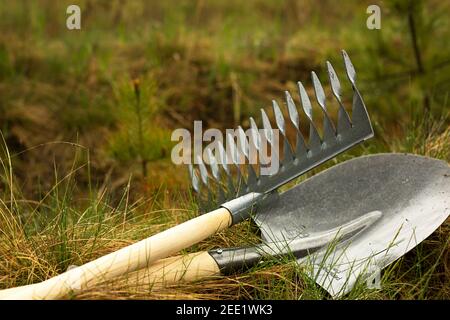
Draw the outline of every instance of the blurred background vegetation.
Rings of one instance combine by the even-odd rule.
[[[97,219],[99,214],[121,212],[120,222],[125,224],[131,211],[135,216],[150,209],[191,208],[188,178],[185,168],[175,167],[170,160],[170,132],[177,127],[192,129],[194,120],[203,120],[204,127],[231,128],[239,124],[248,125],[248,116],[259,118],[259,108],[269,106],[272,98],[282,99],[284,89],[296,93],[295,84],[299,79],[310,89],[310,71],[315,70],[326,85],[325,61],[330,59],[340,76],[344,74],[339,50],[344,49],[349,53],[358,74],[357,82],[374,124],[377,137],[343,157],[378,152],[410,152],[428,155],[450,161],[450,41],[450,2],[437,0],[420,1],[406,0],[377,1],[289,0],[212,1],[200,0],[156,1],[88,0],[68,1],[38,0],[0,1],[0,128],[8,150],[3,147],[2,162],[5,169],[2,191],[16,207],[4,204],[12,216],[19,216],[21,228],[42,232],[51,217],[58,227],[48,232],[59,239],[47,264],[53,267],[31,275],[25,271],[27,263],[15,261],[20,271],[8,284],[29,283],[59,272],[72,262],[92,258],[92,250],[88,255],[74,254],[78,249],[67,245],[80,234],[67,229],[79,220],[62,218],[89,212]],[[70,3],[81,6],[81,30],[67,30],[66,25],[66,8]],[[370,30],[366,27],[367,7],[375,3],[381,7],[381,30]],[[165,213],[152,215],[161,229],[183,218]],[[439,280],[439,296],[449,296],[449,276]],[[130,209],[134,203],[145,203],[136,212]],[[95,201],[108,201],[102,211]],[[231,245],[215,241],[207,245]],[[443,240],[449,238],[448,224]],[[24,208],[18,198],[27,200]],[[3,275],[12,271],[5,267]],[[130,238],[126,233],[118,238]],[[65,189],[56,193],[63,184]]]

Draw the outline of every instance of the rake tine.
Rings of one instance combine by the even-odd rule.
[[[206,151],[208,160],[211,170],[213,177],[217,182],[220,182],[220,177],[219,168],[216,159],[212,153],[211,149],[209,147]]]
[[[222,166],[224,172],[225,172],[227,183],[227,188],[226,199],[233,199],[236,195],[236,191],[231,174],[227,164],[227,156],[222,143],[220,140],[218,143],[218,148],[219,156]]]
[[[318,152],[321,147],[321,140],[312,118],[312,106],[303,84],[299,80],[298,87],[301,100],[303,109],[308,119],[310,126],[308,144],[309,151],[312,153]]]
[[[218,141],[218,148],[220,163],[224,172],[227,174],[225,175],[230,175],[230,171],[228,167],[227,160],[227,156],[225,150],[221,141]]]
[[[344,61],[347,76],[352,85],[352,88],[354,92],[352,108],[352,122],[353,126],[368,123],[372,131],[373,131],[371,126],[369,117],[365,106],[362,98],[356,86],[356,72],[352,63],[347,53],[342,49],[342,54]]]
[[[197,156],[199,171],[200,169],[200,176],[203,183],[207,188],[208,186],[208,172],[204,163],[203,162],[201,157],[199,156]]]
[[[292,123],[298,132],[300,130],[299,125],[299,115],[297,111],[297,109],[293,100],[289,92],[287,91],[285,91],[286,102],[290,119]]]
[[[296,130],[297,135],[296,138],[296,146],[295,157],[298,158],[302,156],[307,154],[307,149],[305,141],[303,135],[301,134],[300,127],[299,116],[296,105],[295,104],[292,97],[288,91],[285,91],[286,101],[290,118]]]
[[[245,158],[248,158],[249,152],[248,141],[247,141],[245,133],[241,126],[238,126],[238,130],[237,128],[238,134],[238,150],[243,154]]]
[[[200,181],[192,164],[188,165],[189,174],[191,178],[192,185],[198,205],[200,212],[207,212],[208,210],[208,201],[203,199],[204,198],[203,196],[202,189],[200,185]]]
[[[200,191],[198,176],[197,178],[197,176],[194,170],[194,168],[192,164],[189,164],[188,167],[189,174],[191,179],[191,183],[194,190],[198,195]]]
[[[283,136],[283,149],[284,151],[283,164],[286,164],[292,162],[294,158],[293,154],[292,149],[288,140],[286,134],[285,122],[284,117],[277,102],[274,100],[272,100],[272,104],[274,112],[276,123],[278,128],[282,134]]]
[[[257,161],[261,161],[261,157],[258,157],[262,151],[261,150],[261,138],[260,133],[255,121],[252,117],[249,118],[250,124],[250,138],[249,145],[250,147],[250,142],[254,147],[256,152],[255,152],[250,155],[249,153],[249,160],[250,164],[254,164],[258,166],[259,166],[263,165]],[[255,175],[258,181],[258,176],[255,171]]]
[[[197,156],[198,166],[200,173],[200,177],[207,191],[207,201],[206,205],[203,206],[208,210],[213,207],[214,203],[213,201],[213,197],[210,187],[209,189],[208,173],[207,169],[200,156]]]
[[[227,135],[227,149],[230,148],[231,156],[232,161],[236,168],[237,172],[237,193],[239,196],[245,193],[247,186],[243,175],[240,168],[238,156],[239,152],[234,142],[234,140],[233,136],[229,133]]]
[[[273,139],[273,133],[269,118],[264,110],[265,109],[261,109],[262,121],[264,130],[264,134],[267,140],[271,145],[272,147]]]
[[[261,139],[258,128],[256,124],[256,123],[252,117],[249,118],[250,122],[250,123],[252,143],[255,147],[257,151],[259,151],[261,146]]]
[[[209,147],[206,151],[207,153],[208,161],[210,164],[211,171],[214,179],[215,179],[217,186],[217,191],[218,203],[223,203],[226,199],[224,191],[222,185],[220,173],[216,158],[214,156],[210,148]]]
[[[229,133],[227,133],[227,150],[231,151],[230,152],[230,157],[232,162],[235,166],[238,172],[239,174],[240,172],[239,162],[238,155],[238,151],[235,144],[233,136]]]
[[[329,117],[328,113],[326,109],[326,98],[324,90],[316,73],[313,70],[311,73],[316,99],[318,103],[322,110],[324,116],[323,120],[324,132],[323,139],[323,143],[327,143],[327,144],[331,143],[335,140],[336,136],[336,132],[333,124]]]
[[[262,147],[262,138],[260,134],[257,126],[256,123],[252,117],[250,117],[250,126],[252,130],[253,142],[253,144],[257,150],[259,155],[259,176],[257,180],[257,183],[264,183],[266,176],[262,175],[263,165],[265,165],[266,164],[261,162],[263,157],[262,152],[263,152]],[[268,120],[268,118],[263,109],[261,109],[263,121],[264,131],[263,131],[265,139],[270,142],[268,136],[269,130],[271,130],[270,123]],[[275,153],[275,150],[271,151]]]
[[[356,85],[356,72],[354,67],[348,55],[345,50],[342,50],[342,54],[346,71],[347,76],[353,87],[357,86]]]
[[[244,131],[241,126],[238,126],[238,139],[241,150],[240,151],[249,162],[244,164],[244,168],[245,166],[248,177],[247,175],[247,186],[249,190],[253,190],[251,189],[256,185],[257,181],[257,177],[255,172],[250,162],[249,145],[249,143],[246,137],[246,135]]]
[[[261,113],[263,126],[263,131],[265,139],[268,141],[271,147],[271,155],[272,161],[279,161],[279,155],[278,155],[276,146],[274,144],[273,129],[272,129],[270,121],[264,109],[261,109]],[[261,172],[262,168],[260,165],[260,175],[258,176],[262,177]],[[259,152],[262,152],[261,148]]]
[[[338,120],[337,125],[337,133],[338,135],[346,130],[350,129],[352,125],[348,114],[343,105],[341,98],[341,87],[340,82],[336,73],[331,63],[327,60],[326,64],[333,95],[339,103]]]

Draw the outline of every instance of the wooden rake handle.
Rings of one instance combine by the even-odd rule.
[[[109,280],[122,275],[148,266],[157,260],[165,258],[206,238],[230,226],[232,221],[231,213],[223,207],[195,218],[155,235],[97,259],[40,283],[0,291],[0,299],[60,299],[71,293],[75,293],[87,288],[98,282]]]

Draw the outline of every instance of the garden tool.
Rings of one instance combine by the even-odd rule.
[[[306,273],[335,298],[350,292],[357,281],[368,281],[378,272],[408,252],[435,231],[446,219],[450,213],[450,168],[446,162],[421,156],[402,154],[378,154],[355,158],[332,167],[280,194],[275,198],[258,206],[257,214],[253,219],[261,231],[263,243],[253,247],[218,249],[163,259],[148,268],[127,275],[126,282],[138,285],[168,285],[183,281],[193,281],[220,275],[228,275],[244,271],[268,259],[294,257]]]
[[[319,202],[322,209],[316,210],[311,218],[316,222],[322,221],[320,229],[334,226],[333,219],[350,218],[371,210],[378,210],[382,212],[381,218],[369,228],[346,244],[340,244],[333,250],[316,253],[306,259],[314,266],[310,273],[314,280],[335,297],[348,293],[358,281],[370,281],[370,285],[381,289],[380,278],[380,271],[405,254],[433,233],[450,215],[450,167],[446,162],[422,156],[395,154],[382,154],[353,159],[314,177],[309,186],[311,190],[317,188],[317,192],[309,199],[310,203]],[[274,205],[266,209],[277,216],[277,209],[285,212],[286,208]],[[297,194],[291,194],[291,198],[300,199]],[[291,208],[293,215],[298,208]],[[333,214],[324,209],[329,208]],[[306,260],[302,258],[299,262]],[[374,279],[377,283],[372,283]]]
[[[252,130],[258,151],[262,145],[258,143],[263,139],[267,140],[279,164],[279,170],[266,175],[258,174],[250,164],[242,172],[236,158],[237,152],[231,152],[232,160],[235,169],[231,170],[226,161],[219,161],[218,166],[210,155],[206,165],[201,158],[197,168],[191,167],[191,176],[197,191],[205,187],[210,192],[212,185],[208,185],[208,181],[214,180],[218,182],[222,176],[226,176],[227,185],[232,188],[223,194],[225,202],[216,209],[134,244],[109,254],[40,283],[23,287],[0,291],[0,297],[14,299],[47,299],[63,297],[69,293],[79,291],[99,281],[112,279],[129,272],[145,267],[158,260],[167,257],[251,216],[253,207],[262,201],[269,201],[278,188],[355,145],[373,136],[373,130],[362,98],[356,86],[356,73],[347,53],[342,52],[346,73],[353,91],[351,119],[344,107],[341,95],[341,84],[331,64],[327,61],[327,70],[333,95],[339,107],[337,127],[331,120],[325,104],[325,93],[317,75],[312,71],[312,79],[315,96],[323,118],[322,136],[313,121],[313,107],[304,87],[299,81],[298,85],[300,100],[309,125],[308,144],[300,131],[299,113],[291,95],[286,91],[286,101],[289,117],[297,133],[297,142],[295,148],[291,147],[287,138],[285,120],[277,102],[273,100],[273,108],[278,131],[272,130],[271,125],[266,113],[262,110],[263,136],[256,130]],[[275,134],[279,131],[283,138],[283,157],[275,142]],[[250,156],[246,147],[241,145],[238,151],[246,157]],[[233,184],[232,172],[237,172],[237,178]],[[257,124],[251,119],[252,128]],[[232,140],[227,148],[233,148]],[[196,173],[200,172],[200,182]],[[244,138],[240,133],[240,141]],[[213,178],[208,175],[210,170]]]

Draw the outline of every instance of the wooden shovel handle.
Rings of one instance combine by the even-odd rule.
[[[72,292],[78,292],[101,281],[110,280],[121,275],[149,266],[154,261],[165,258],[206,238],[213,234],[226,228],[231,225],[231,214],[226,208],[221,208],[183,223],[165,231],[97,259],[40,283],[21,287],[8,289],[0,291],[0,299],[58,299],[64,297]]]
[[[150,266],[126,275],[121,281],[125,281],[127,285],[151,287],[156,287],[183,282],[192,282],[198,280],[220,275],[221,273],[218,265],[216,262],[208,252],[204,251],[205,252],[198,252],[185,255],[181,255],[159,260]]]

